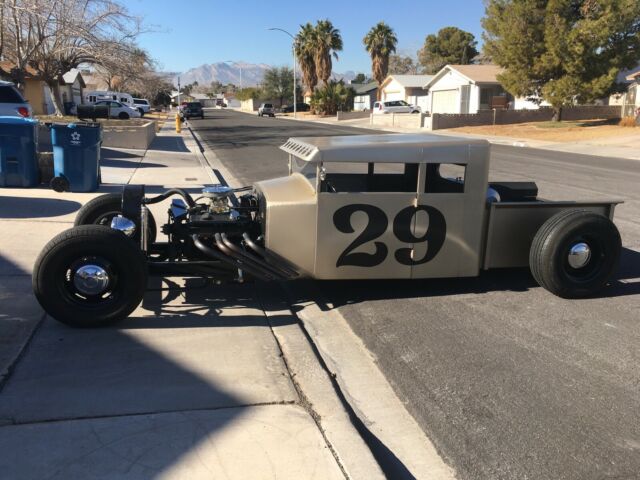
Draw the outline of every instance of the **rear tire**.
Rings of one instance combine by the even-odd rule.
[[[74,226],[87,225],[98,225],[110,227],[112,219],[118,215],[122,215],[122,197],[120,193],[109,193],[97,197],[91,200],[81,207],[77,214],[74,222]],[[149,211],[148,222],[148,238],[150,243],[154,243],[157,235],[157,226],[153,215]],[[139,232],[139,225],[136,221],[136,227]]]
[[[45,311],[56,320],[74,327],[98,327],[108,325],[124,319],[140,304],[146,289],[147,279],[146,259],[140,250],[120,232],[98,225],[84,225],[67,230],[56,236],[46,245],[35,262],[32,279],[34,294]]]
[[[584,210],[569,210],[553,216],[542,225],[535,236],[531,246],[529,262],[533,277],[543,287],[555,295],[565,298],[579,298],[591,296],[604,288],[616,270],[621,252],[621,237],[614,223],[605,216]]]

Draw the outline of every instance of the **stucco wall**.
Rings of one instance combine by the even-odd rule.
[[[156,135],[156,126],[155,122],[151,121],[139,126],[107,126],[103,127],[103,147],[109,147],[135,149],[147,149]]]
[[[337,121],[349,120],[362,118],[366,118],[370,116],[370,112],[368,111],[353,111],[351,112],[337,112]]]
[[[375,126],[389,126],[418,129],[423,127],[425,123],[425,117],[429,118],[424,114],[370,114],[370,125]]]

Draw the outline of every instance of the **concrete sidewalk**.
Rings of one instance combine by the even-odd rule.
[[[72,226],[76,210],[89,199],[106,191],[117,191],[122,183],[146,183],[152,192],[176,185],[194,192],[218,179],[205,163],[187,129],[180,136],[172,132],[168,121],[148,151],[104,149],[101,192],[81,194],[59,194],[45,188],[0,190],[0,270],[0,466],[3,478],[37,479],[104,478],[133,479],[154,478],[305,479],[384,478],[379,466],[351,423],[332,386],[330,377],[319,365],[293,314],[283,304],[265,308],[259,285],[212,286],[199,279],[152,279],[144,301],[128,320],[112,328],[89,330],[71,329],[45,316],[32,294],[30,276],[36,256],[52,236]],[[151,209],[159,224],[164,221],[168,202]]]

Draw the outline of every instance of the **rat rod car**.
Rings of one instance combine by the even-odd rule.
[[[430,135],[388,134],[313,138],[291,138],[280,148],[289,155],[289,175],[238,189],[217,185],[206,187],[197,200],[182,189],[171,189],[156,197],[146,196],[142,186],[125,186],[122,194],[110,193],[91,200],[77,213],[76,226],[52,239],[36,261],[33,276],[34,293],[45,310],[58,321],[77,326],[98,326],[126,318],[137,306],[145,293],[148,274],[201,277],[237,281],[250,277],[265,280],[282,280],[305,276],[317,279],[409,279],[477,276],[484,269],[529,266],[537,282],[552,293],[567,298],[590,296],[606,285],[616,268],[621,248],[620,234],[612,221],[616,201],[571,202],[537,199],[537,186],[531,182],[488,182],[490,145],[485,141]],[[182,197],[172,199],[167,222],[161,229],[168,241],[156,241],[156,223],[147,207],[173,196]]]

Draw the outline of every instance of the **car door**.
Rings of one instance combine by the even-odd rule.
[[[479,273],[481,247],[483,235],[487,171],[485,162],[474,161],[474,155],[484,155],[483,151],[465,146],[460,148],[458,152],[448,152],[450,158],[455,157],[456,161],[444,158],[441,163],[426,163],[421,165],[420,182],[415,210],[413,216],[414,224],[411,232],[405,232],[405,240],[413,238],[414,242],[411,254],[412,278],[434,278],[475,276]]]
[[[320,279],[364,279],[411,278],[411,265],[405,254],[413,245],[406,241],[406,234],[402,239],[397,236],[398,229],[410,228],[409,224],[405,226],[403,222],[412,222],[407,213],[415,205],[417,193],[418,164],[392,164],[338,164],[343,173],[324,172],[318,195],[318,205],[316,251],[314,277]],[[379,175],[373,170],[384,166]]]

